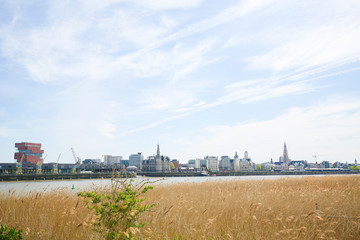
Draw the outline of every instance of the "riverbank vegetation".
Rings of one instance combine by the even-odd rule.
[[[137,239],[357,239],[360,234],[360,176],[356,175],[336,176],[289,178],[282,178],[275,180],[256,180],[212,181],[200,183],[183,183],[168,185],[163,184],[146,193],[146,200],[144,204],[158,203],[151,210],[142,214],[139,220],[149,222],[143,227],[138,229],[133,233]],[[98,232],[93,231],[91,223],[97,221],[97,217],[75,193],[60,189],[56,191],[31,193],[25,196],[20,196],[11,191],[0,194],[0,223],[23,231],[23,239],[102,239]]]

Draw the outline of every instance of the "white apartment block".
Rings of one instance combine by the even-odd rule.
[[[218,157],[212,156],[207,156],[203,159],[207,161],[206,162],[207,169],[211,170],[213,172],[219,171]]]
[[[120,164],[121,160],[122,160],[122,156],[116,156],[108,155],[104,155],[103,157],[104,161],[104,165],[109,165],[107,166],[115,164]]]

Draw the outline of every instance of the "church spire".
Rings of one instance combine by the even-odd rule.
[[[160,148],[158,143],[157,148],[157,155],[159,158],[160,154]]]
[[[284,142],[284,146],[283,157],[283,162],[286,162],[284,163],[289,164],[290,163],[290,159],[289,158],[287,149],[286,142]]]

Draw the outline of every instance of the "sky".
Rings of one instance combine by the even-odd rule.
[[[155,155],[157,143],[162,153],[185,164],[189,159],[202,158],[208,155],[233,157],[237,151],[241,157],[246,150],[254,162],[259,163],[280,159],[285,141],[291,160],[354,162],[360,155],[360,0],[314,0],[310,1],[292,0],[245,0],[239,1],[169,0],[65,0],[61,1],[23,0],[0,0],[0,162],[14,162],[15,142],[30,142],[41,143],[47,157],[44,162],[55,162],[61,153],[60,162],[73,162],[71,147],[81,159],[100,158],[104,155],[116,155],[128,159],[130,154],[141,152],[146,156]]]

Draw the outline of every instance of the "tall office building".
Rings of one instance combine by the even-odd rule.
[[[15,146],[17,149],[19,151],[14,154],[14,159],[16,159],[18,163],[19,162],[20,162],[23,157],[23,162],[27,162],[35,164],[43,161],[42,156],[42,155],[44,152],[44,150],[41,150],[41,144],[37,143],[21,142],[23,143],[15,143]]]
[[[122,157],[123,156],[116,156],[108,155],[104,155],[103,157],[104,161],[104,165],[111,166],[109,165],[119,164],[121,163]]]
[[[288,154],[286,143],[284,143],[284,144],[283,159],[282,159],[284,163],[289,164],[290,164],[290,160]]]
[[[213,172],[219,171],[219,168],[218,157],[212,156],[207,156],[204,158],[206,161],[206,163],[207,169],[211,170]]]
[[[219,167],[221,171],[230,171],[231,169],[231,159],[227,156],[221,156],[220,162],[220,166]]]
[[[144,159],[142,152],[140,152],[136,154],[131,154],[129,157],[129,166],[136,166],[140,171],[142,167],[142,162]]]

